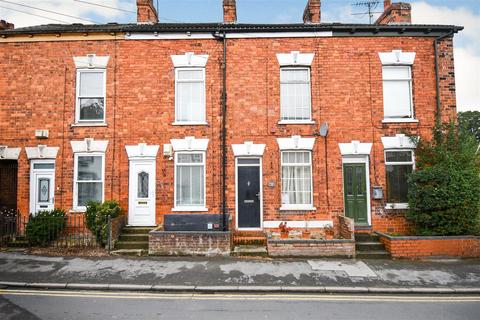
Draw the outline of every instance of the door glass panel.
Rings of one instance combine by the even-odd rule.
[[[364,193],[364,185],[363,181],[364,177],[364,172],[362,167],[357,167],[355,168],[356,174],[356,179],[357,195],[363,195]]]
[[[350,167],[346,167],[346,189],[347,195],[353,195],[353,180],[352,167],[348,166]]]
[[[50,186],[50,179],[48,179],[42,178],[38,180],[38,202],[49,202]]]
[[[149,174],[145,172],[140,172],[138,175],[137,194],[138,198],[148,198],[149,188]]]

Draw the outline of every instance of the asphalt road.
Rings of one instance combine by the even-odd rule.
[[[128,292],[50,291],[20,290],[0,290],[0,319],[7,320],[19,319],[23,320],[86,319],[139,319],[143,320],[154,319],[252,319],[353,319],[357,320],[396,319],[448,320],[463,319],[479,319],[480,309],[480,296],[457,296],[367,295],[227,295],[171,294]]]

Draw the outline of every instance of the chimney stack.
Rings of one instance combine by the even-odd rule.
[[[321,22],[321,0],[308,0],[307,4],[304,11],[303,18],[304,23],[311,23],[315,24]]]
[[[411,4],[402,2],[397,3],[393,3],[389,0],[384,0],[384,12],[380,15],[375,24],[384,25],[407,24],[412,24],[411,13]]]
[[[153,0],[136,0],[137,4],[137,23],[144,23],[151,24],[158,23],[158,17],[157,12],[153,4]]]
[[[236,23],[237,21],[236,2],[236,0],[223,0],[223,17],[224,15],[223,22],[226,23]]]
[[[0,30],[13,29],[14,29],[14,24],[6,22],[5,20],[0,20]]]

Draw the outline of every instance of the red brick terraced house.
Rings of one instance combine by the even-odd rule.
[[[63,208],[70,214],[83,213],[88,200],[118,199],[128,215],[128,224],[134,226],[162,226],[167,216],[213,214],[220,216],[218,223],[209,224],[209,229],[264,231],[276,229],[282,221],[294,229],[320,229],[330,225],[338,233],[339,215],[354,218],[356,230],[405,233],[409,227],[404,215],[407,204],[406,174],[415,169],[415,146],[408,136],[429,139],[436,121],[447,122],[456,115],[453,37],[462,27],[442,25],[411,25],[410,4],[385,2],[385,11],[375,24],[321,23],[320,0],[307,0],[303,24],[237,24],[235,0],[223,0],[224,23],[159,23],[156,10],[150,0],[137,0],[138,22],[130,24],[68,25],[52,24],[21,28],[4,27],[0,34],[0,208],[14,208],[25,214],[55,207]]]

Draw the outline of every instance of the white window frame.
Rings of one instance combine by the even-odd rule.
[[[103,203],[105,198],[105,153],[101,152],[80,152],[74,154],[74,175],[73,198],[73,210],[75,211],[82,212],[86,211],[86,206],[78,206],[78,157],[87,156],[102,156],[102,177],[101,181],[94,180],[88,182],[102,182],[102,198],[101,202]],[[84,180],[81,181],[85,182]]]
[[[75,124],[106,124],[106,109],[107,105],[106,92],[106,69],[100,68],[90,68],[88,69],[82,68],[76,70],[76,95],[75,100],[76,98],[75,107]],[[80,99],[82,98],[80,95],[80,75],[83,73],[98,73],[103,72],[103,96],[98,98],[104,98],[104,106],[103,115],[104,115],[103,119],[95,120],[88,120],[90,119],[84,120],[80,119]]]
[[[410,65],[382,65],[382,78],[383,98],[384,118],[382,122],[385,123],[411,122],[419,122],[415,118],[415,111],[413,97],[413,87],[412,66]],[[386,108],[385,99],[386,94],[385,91],[385,82],[401,82],[407,81],[409,86],[410,116],[408,117],[404,117],[400,118],[396,117],[385,117],[385,112]],[[408,78],[402,79],[389,79],[385,77],[385,69],[397,69],[399,68],[408,68],[408,74],[409,74]]]
[[[312,101],[311,78],[311,71],[310,67],[306,66],[282,66],[280,69],[280,119],[279,124],[311,124],[315,122],[312,119]],[[307,70],[308,75],[309,95],[309,118],[307,119],[295,120],[283,119],[283,114],[284,110],[282,107],[283,103],[282,102],[282,84],[287,83],[287,84],[298,83],[304,83],[302,82],[282,82],[282,77],[281,75],[283,70]]]
[[[208,211],[208,208],[206,206],[206,151],[181,151],[175,152],[174,175],[174,206],[171,211],[183,211],[187,212],[202,211]],[[184,165],[195,166],[203,166],[203,179],[204,184],[203,189],[204,187],[203,198],[203,205],[197,206],[177,206],[177,166],[179,165],[177,156],[181,154],[202,154],[203,163],[184,164],[180,164],[180,166]]]
[[[313,159],[311,150],[299,149],[293,150],[281,150],[280,155],[280,179],[282,184],[280,190],[280,198],[281,206],[279,210],[284,211],[290,211],[294,210],[305,211],[312,211],[317,209],[313,205]],[[307,152],[309,155],[310,175],[311,179],[310,184],[311,191],[310,198],[310,204],[283,204],[282,197],[283,183],[284,183],[282,178],[283,166],[291,166],[306,165],[297,163],[293,164],[289,163],[284,165],[283,160],[284,152]]]
[[[206,114],[206,67],[176,67],[175,70],[175,120],[173,125],[207,125]],[[202,100],[203,108],[203,120],[199,121],[178,121],[178,113],[179,109],[178,102],[178,82],[182,82],[189,83],[194,82],[196,83],[203,82],[203,102]],[[198,70],[202,71],[203,79],[202,81],[194,81],[190,80],[186,81],[179,80],[178,75],[179,71],[185,71],[187,70],[198,71]]]
[[[387,166],[404,165],[412,165],[412,172],[416,170],[415,161],[415,150],[411,148],[397,148],[393,149],[388,149],[384,150],[385,168],[385,170],[387,170]],[[386,152],[406,152],[408,151],[412,153],[412,159],[411,161],[399,162],[387,162]],[[408,209],[409,207],[408,203],[397,203],[387,202],[385,208],[386,209],[397,209],[401,210]],[[385,182],[387,182],[387,173],[385,173]],[[384,197],[388,198],[388,189]]]

